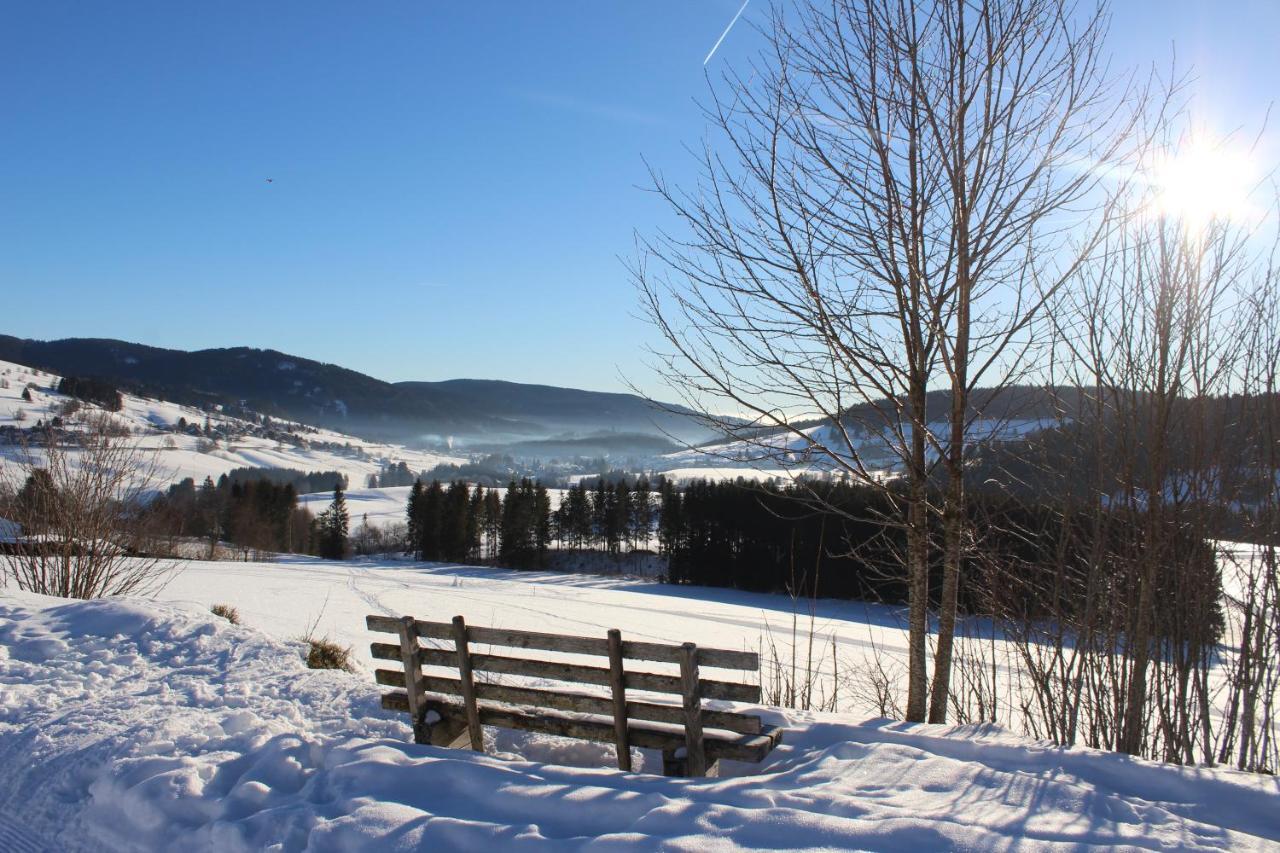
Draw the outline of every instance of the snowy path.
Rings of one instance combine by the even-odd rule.
[[[201,613],[136,601],[72,602],[0,591],[0,846],[14,851],[245,850],[612,850],[861,849],[888,850],[1056,850],[1110,844],[1126,849],[1276,850],[1280,834],[1280,781],[1265,777],[1163,766],[1085,750],[1045,748],[988,728],[916,727],[827,715],[769,715],[790,726],[785,742],[764,766],[730,768],[746,775],[716,780],[679,780],[564,764],[606,764],[611,748],[538,736],[487,733],[495,756],[408,744],[406,725],[377,708],[377,691],[365,677],[304,669],[299,648]],[[317,583],[348,591],[361,606],[404,591],[375,570],[346,573],[295,565],[294,590]],[[555,609],[539,602],[528,612],[544,614]]]

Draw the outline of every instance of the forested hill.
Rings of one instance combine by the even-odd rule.
[[[74,338],[42,342],[0,334],[0,358],[66,375],[91,376],[113,380],[129,390],[182,403],[240,405],[268,414],[332,428],[371,439],[413,442],[425,437],[444,436],[494,443],[609,432],[656,435],[666,432],[691,441],[705,436],[691,419],[657,408],[639,396],[495,381],[463,379],[435,382],[386,382],[352,370],[276,351],[241,347],[185,351],[159,348],[112,339]]]

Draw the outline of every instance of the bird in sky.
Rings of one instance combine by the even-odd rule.
[[[267,183],[272,183],[274,182],[272,178],[266,178],[265,181]]]

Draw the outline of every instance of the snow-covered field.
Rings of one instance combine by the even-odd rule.
[[[305,471],[336,470],[348,476],[351,486],[363,486],[369,474],[378,472],[384,462],[404,462],[414,471],[429,469],[439,464],[459,464],[467,460],[390,444],[377,443],[325,429],[304,433],[308,442],[344,447],[299,447],[248,435],[203,453],[200,449],[201,438],[169,431],[181,419],[202,426],[207,416],[214,425],[239,422],[215,413],[208,415],[196,408],[125,394],[123,410],[112,417],[133,431],[135,442],[155,464],[155,479],[160,487],[190,476],[199,484],[206,476],[215,478],[237,467],[288,468]],[[59,376],[0,360],[0,426],[31,427],[39,420],[50,421],[70,398],[51,389],[58,384]],[[20,448],[0,445],[0,472],[21,454]],[[31,402],[24,401],[21,396],[28,383],[34,383]]]
[[[0,591],[0,848],[16,851],[145,850],[730,850],[735,849],[1032,850],[1114,845],[1127,849],[1273,850],[1280,841],[1280,781],[1236,772],[1170,767],[1087,750],[1052,748],[1018,739],[991,727],[934,727],[760,709],[770,721],[788,726],[784,744],[761,766],[731,765],[728,779],[683,780],[609,769],[610,749],[551,737],[486,731],[488,755],[411,744],[406,724],[378,708],[377,689],[367,675],[304,669],[300,644],[288,641],[324,605],[323,627],[366,644],[357,616],[367,612],[463,613],[478,622],[591,631],[616,624],[634,636],[726,643],[758,627],[763,597],[702,601],[692,589],[678,595],[638,585],[447,567],[297,563],[190,565],[158,603],[129,600],[74,602]],[[238,603],[247,625],[236,627],[203,611],[210,599]]]

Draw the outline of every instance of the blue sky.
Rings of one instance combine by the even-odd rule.
[[[390,380],[477,376],[621,391],[624,376],[655,392],[661,386],[644,368],[641,347],[651,338],[619,257],[631,253],[633,230],[651,231],[665,213],[645,191],[645,157],[677,181],[692,177],[685,144],[697,144],[705,130],[695,99],[706,97],[703,59],[739,6],[739,0],[457,3],[243,2],[10,2],[0,10],[0,330],[25,337],[109,336],[183,349],[240,345],[268,347],[340,364]],[[1258,128],[1280,80],[1280,3],[1270,0],[1126,0],[1115,4],[1115,64],[1167,62],[1173,48],[1199,79],[1198,109],[1219,129]],[[706,70],[744,62],[758,44],[747,23],[766,13],[764,0],[753,0]]]

